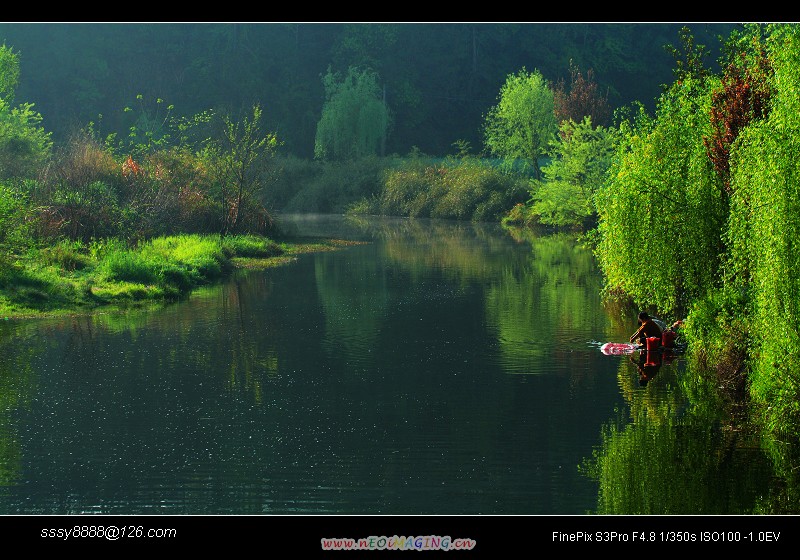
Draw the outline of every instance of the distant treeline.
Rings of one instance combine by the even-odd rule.
[[[298,157],[314,157],[315,136],[326,94],[322,79],[328,70],[345,73],[350,67],[369,68],[377,73],[380,87],[393,116],[393,127],[386,141],[386,153],[407,154],[414,146],[428,154],[447,155],[454,141],[461,138],[476,146],[482,144],[480,125],[506,77],[524,67],[537,69],[551,82],[569,78],[570,63],[591,70],[614,108],[637,100],[652,108],[663,84],[670,83],[675,62],[664,46],[676,43],[681,23],[596,24],[592,23],[416,23],[394,24],[352,23],[0,23],[0,42],[22,55],[17,98],[33,103],[55,140],[68,137],[72,129],[95,121],[103,134],[125,132],[134,122],[123,111],[140,93],[147,99],[162,98],[187,117],[209,108],[231,114],[259,103],[264,109],[264,125],[284,141],[283,151]],[[689,24],[696,42],[714,47],[736,24]]]

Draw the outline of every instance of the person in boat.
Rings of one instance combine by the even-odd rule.
[[[645,312],[643,311],[638,314],[638,320],[639,326],[635,333],[632,334],[630,338],[630,342],[638,342],[641,346],[646,346],[646,339],[650,337],[656,337],[660,340],[662,336],[662,330],[654,320]]]

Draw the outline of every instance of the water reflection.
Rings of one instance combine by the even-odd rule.
[[[6,358],[0,367],[0,513],[163,513],[204,514],[273,513],[538,514],[631,513],[695,508],[693,512],[748,511],[768,475],[764,457],[744,455],[735,437],[688,398],[700,393],[687,385],[679,362],[665,363],[650,383],[641,386],[634,362],[600,353],[597,342],[627,338],[627,325],[608,317],[599,299],[600,278],[590,252],[570,235],[510,234],[498,227],[433,221],[296,217],[295,226],[308,235],[337,236],[371,241],[342,251],[304,255],[290,266],[238,274],[227,283],[197,291],[188,301],[158,309],[0,325],[0,350]],[[709,490],[682,505],[680,492],[696,492],[716,470],[723,475],[713,490],[728,497],[720,500]],[[643,487],[637,471],[655,459],[662,462]],[[737,475],[750,479],[737,491]]]
[[[22,460],[21,438],[14,417],[18,412],[28,410],[32,397],[36,390],[37,381],[34,377],[32,363],[38,353],[46,350],[46,339],[35,337],[37,329],[32,326],[17,328],[7,322],[0,324],[0,391],[0,488],[15,485],[21,480]]]
[[[760,449],[750,441],[740,441],[738,432],[722,429],[717,420],[693,415],[682,417],[672,415],[653,418],[646,407],[636,408],[631,421],[623,419],[606,427],[603,434],[603,442],[594,461],[586,464],[586,473],[598,480],[600,488],[596,513],[603,514],[692,515],[753,514],[760,501],[769,494],[771,467]]]
[[[579,245],[573,235],[555,234],[550,236],[529,238],[531,252],[528,257],[506,263],[501,269],[501,278],[488,288],[486,297],[487,315],[499,341],[504,366],[509,373],[548,373],[549,364],[556,360],[571,359],[574,350],[583,346],[594,337],[606,339],[612,335],[605,316],[599,313],[601,284],[591,251]],[[581,370],[580,363],[575,363],[574,370]]]

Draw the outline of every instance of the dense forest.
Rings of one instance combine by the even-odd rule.
[[[481,145],[480,125],[507,76],[523,67],[538,69],[548,81],[568,79],[571,62],[584,71],[591,69],[613,108],[638,100],[652,108],[662,84],[671,82],[674,60],[664,47],[677,42],[681,24],[408,23],[402,24],[246,23],[8,23],[0,24],[0,41],[20,54],[21,73],[16,98],[35,104],[46,129],[61,139],[102,115],[102,133],[127,131],[132,117],[122,111],[140,95],[147,99],[163,99],[184,117],[208,109],[237,111],[257,103],[264,107],[264,123],[284,142],[283,151],[301,157],[313,157],[315,135],[325,97],[323,77],[328,71],[346,73],[349,67],[369,68],[377,73],[380,91],[393,115],[393,127],[386,141],[386,153],[406,154],[415,146],[425,153],[441,156],[452,152],[451,144],[462,138],[477,147]],[[718,36],[728,35],[734,24],[688,24],[698,42],[718,49]]]

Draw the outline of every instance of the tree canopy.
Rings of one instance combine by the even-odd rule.
[[[557,131],[557,125],[554,110],[554,95],[547,82],[538,70],[529,72],[523,67],[519,72],[508,76],[498,95],[498,103],[490,109],[486,116],[484,125],[485,143],[489,152],[506,159],[524,159],[532,165],[538,178],[539,172],[539,158],[545,155]]]
[[[392,120],[388,109],[382,98],[377,73],[367,68],[350,67],[346,75],[342,76],[329,70],[322,78],[326,99],[317,128],[315,143],[315,158],[322,160],[346,160],[371,155],[375,155],[381,152]]]

